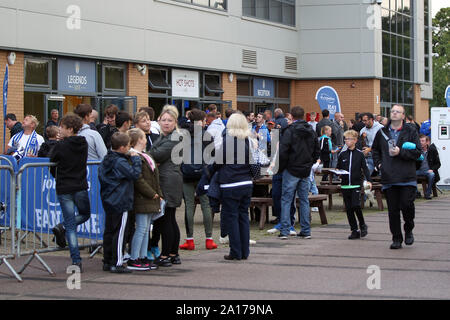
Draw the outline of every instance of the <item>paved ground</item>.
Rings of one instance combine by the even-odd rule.
[[[81,290],[68,290],[66,268],[69,261],[68,252],[43,256],[57,275],[53,277],[45,273],[36,260],[32,262],[33,268],[28,268],[23,275],[23,284],[11,277],[4,265],[0,265],[0,299],[173,299],[184,300],[188,299],[279,300],[302,299],[450,299],[450,198],[449,194],[430,201],[421,201],[416,204],[416,227],[414,231],[416,241],[414,245],[400,250],[390,250],[391,236],[389,232],[386,212],[374,212],[366,216],[369,232],[367,239],[347,241],[349,231],[346,221],[314,228],[311,241],[294,238],[283,241],[273,236],[259,238],[256,246],[251,247],[251,254],[248,261],[230,262],[223,259],[228,250],[224,245],[213,251],[204,251],[204,241],[199,244],[200,250],[182,254],[182,264],[158,270],[124,275],[116,275],[101,271],[101,256],[84,260],[85,271],[81,276]],[[380,268],[380,289],[368,289],[367,282],[372,273],[367,273],[367,268],[374,265]],[[25,258],[11,261],[17,267]]]

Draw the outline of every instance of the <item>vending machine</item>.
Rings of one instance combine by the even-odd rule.
[[[450,188],[450,108],[445,108],[442,107],[438,108],[431,108],[431,142],[434,143],[438,150],[440,158],[441,166],[439,170],[439,174],[441,178],[437,185],[442,186],[446,189]]]

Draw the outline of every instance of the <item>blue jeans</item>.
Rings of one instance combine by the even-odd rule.
[[[57,194],[61,207],[63,218],[63,224],[66,231],[66,236],[70,252],[73,263],[77,263],[81,262],[81,259],[78,247],[77,230],[76,230],[78,225],[82,224],[90,218],[90,204],[88,191],[84,190],[70,194]],[[78,209],[78,215],[75,215],[75,209]]]
[[[225,228],[229,236],[230,255],[238,259],[247,258],[250,252],[249,245],[250,236],[248,210],[249,209],[253,188],[252,185],[237,187],[229,188],[221,188],[221,202],[222,206],[221,217],[224,221],[223,222]]]
[[[282,181],[283,173],[281,172],[282,173],[278,173],[272,177],[272,192],[273,206],[272,208],[273,212],[273,216],[280,218],[281,210],[282,185]],[[291,225],[294,226],[295,224],[295,214],[296,210],[295,205],[295,194],[294,196],[291,207]],[[275,228],[280,229],[276,227],[280,224],[276,224],[278,225],[273,228]]]
[[[427,178],[427,189],[425,192],[425,196],[430,196],[432,192],[432,187],[434,183],[434,180],[435,176],[434,172],[428,172],[428,170],[417,170],[416,173],[417,176],[426,176]]]
[[[311,184],[310,189],[309,191],[313,194],[311,195],[318,195],[319,193],[315,180],[310,181]]]
[[[136,226],[135,231],[132,239],[131,246],[131,253],[130,255],[132,260],[136,260],[139,258],[143,258],[147,257],[148,246],[149,240],[149,231],[151,222],[154,215],[153,213],[147,213],[143,214],[139,213],[135,213]]]
[[[300,204],[299,206],[299,210],[301,233],[306,235],[310,235],[310,210],[308,196],[310,188],[310,181],[309,177],[303,178],[298,178],[292,175],[286,169],[283,173],[282,191],[281,208],[281,215],[280,222],[281,224],[280,235],[289,235],[290,223],[290,213],[292,201],[297,191]]]

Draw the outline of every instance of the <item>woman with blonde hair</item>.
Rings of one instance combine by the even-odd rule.
[[[247,259],[249,255],[249,242],[250,238],[248,210],[253,189],[252,173],[250,167],[251,160],[250,149],[251,147],[249,137],[251,133],[249,129],[245,116],[240,113],[234,113],[229,118],[224,136],[223,142],[219,151],[220,159],[216,158],[216,162],[213,166],[213,172],[218,171],[218,180],[221,192],[221,197],[220,201],[222,205],[221,218],[223,221],[223,225],[229,237],[230,253],[224,256],[224,260],[236,260]]]
[[[175,164],[171,158],[172,150],[180,141],[171,138],[177,129],[178,110],[175,106],[165,105],[159,118],[159,123],[161,131],[161,137],[153,145],[149,153],[159,165],[159,176],[162,195],[166,202],[165,211],[164,216],[155,221],[154,228],[160,232],[162,237],[162,246],[161,255],[155,259],[155,264],[166,267],[176,264],[181,264],[178,252],[180,240],[180,231],[176,219],[176,208],[181,206],[183,193],[182,187],[183,185],[183,177],[180,168],[180,164]]]

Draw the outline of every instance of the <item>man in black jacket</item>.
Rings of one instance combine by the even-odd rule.
[[[405,110],[403,106],[395,105],[391,109],[390,120],[386,126],[377,132],[372,148],[374,162],[375,166],[381,171],[381,178],[382,188],[385,193],[388,205],[390,230],[392,234],[393,242],[390,249],[398,249],[402,247],[403,237],[401,229],[400,211],[402,211],[404,220],[405,240],[405,245],[412,245],[414,241],[413,233],[415,212],[414,203],[417,185],[416,168],[416,160],[420,157],[421,153],[418,136],[415,126],[405,123]]]
[[[7,114],[4,120],[6,124],[6,126],[10,131],[10,136],[12,137],[16,134],[23,130],[22,125],[21,123],[17,121],[16,116],[15,114],[11,113],[9,114]]]
[[[280,157],[280,162],[279,171],[283,172],[282,183],[281,214],[280,221],[281,225],[279,238],[286,239],[291,226],[290,217],[291,204],[296,191],[300,200],[300,219],[301,231],[297,236],[309,239],[311,238],[309,213],[310,213],[309,206],[308,195],[310,187],[310,180],[309,178],[313,164],[319,159],[320,151],[317,136],[311,126],[304,119],[304,109],[296,105],[291,111],[294,121],[286,130],[281,138],[279,151]]]
[[[425,199],[431,199],[431,195],[432,189],[433,184],[439,181],[440,177],[438,171],[441,166],[438,150],[434,144],[430,144],[430,137],[422,134],[419,137],[422,150],[422,154],[424,159],[421,163],[419,168],[416,172],[417,176],[424,176],[428,179],[427,190],[424,190],[424,195]]]

